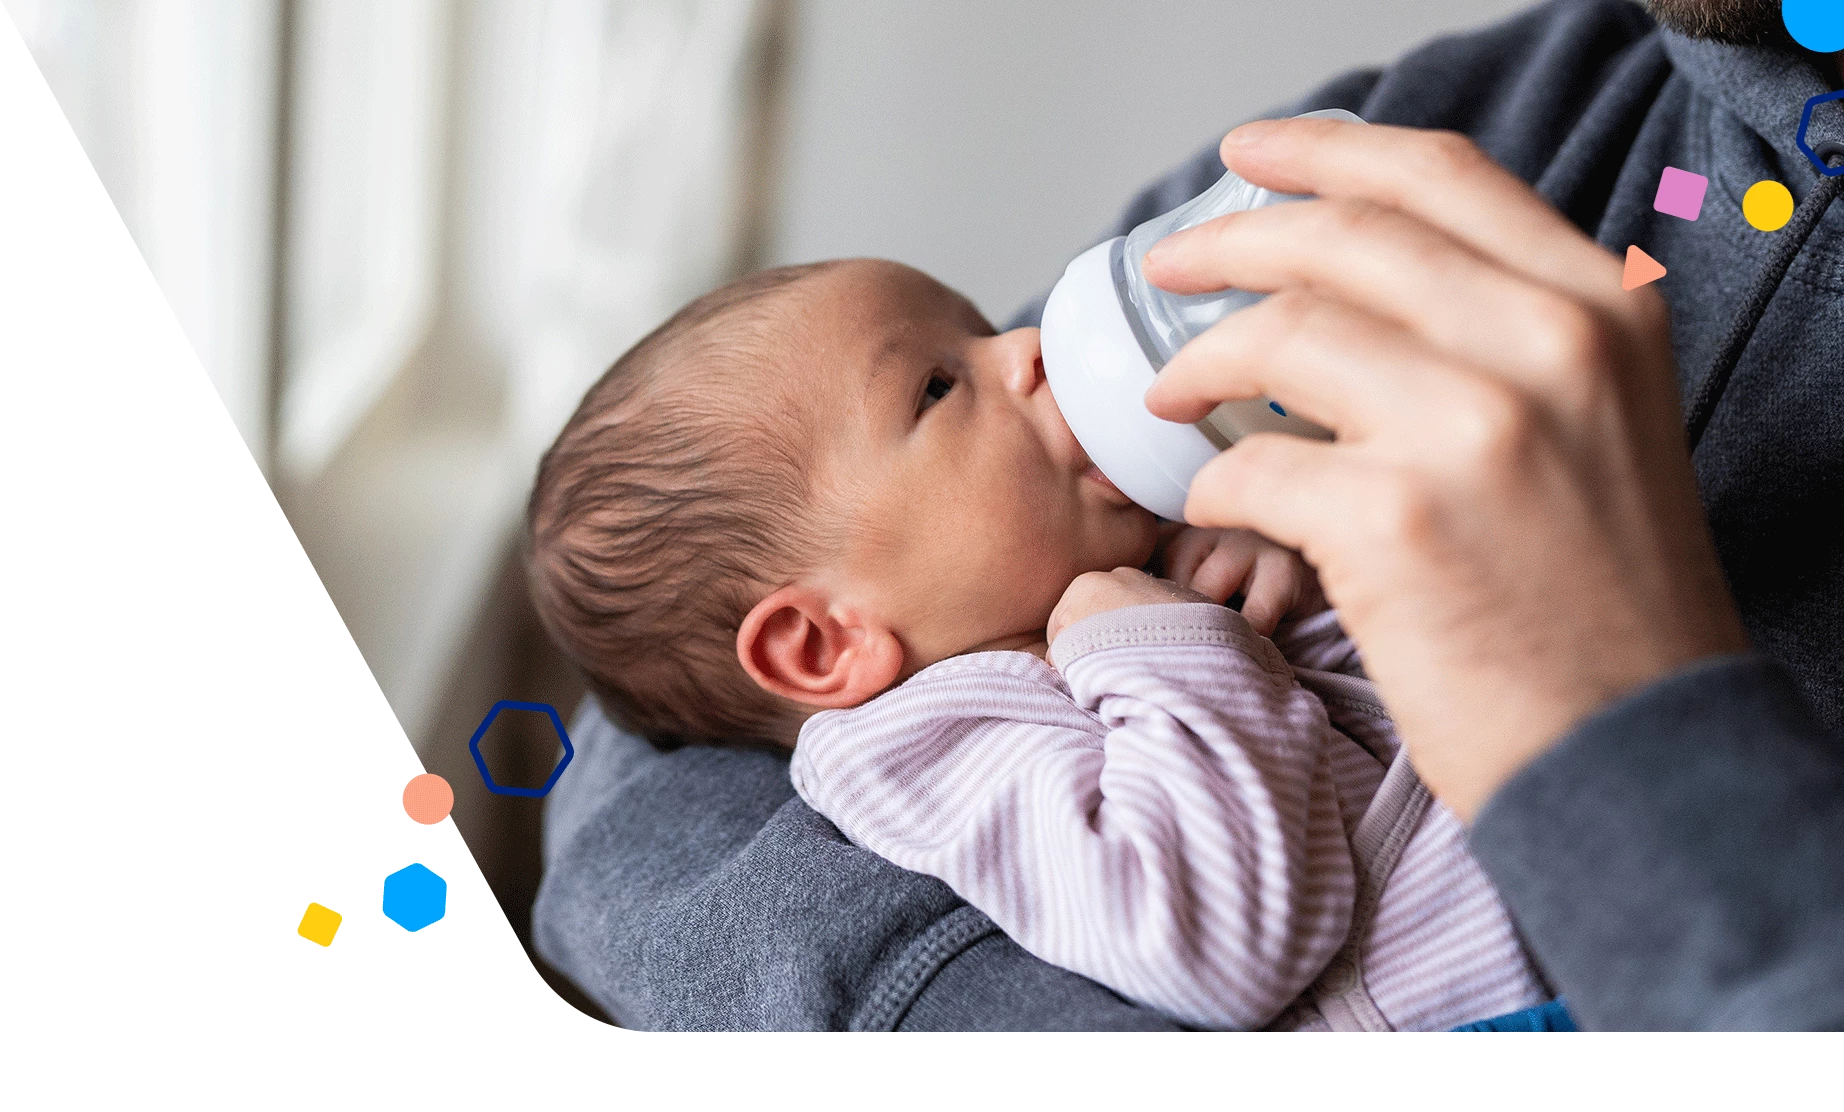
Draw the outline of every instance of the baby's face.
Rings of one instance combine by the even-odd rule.
[[[904,643],[907,672],[970,650],[1026,647],[1040,640],[1047,619],[1067,585],[1081,572],[1144,564],[1156,541],[1156,518],[1121,494],[1093,467],[1066,424],[1045,381],[1036,328],[998,334],[968,301],[920,272],[891,263],[855,260],[813,277],[791,292],[805,349],[795,352],[796,380],[815,437],[817,474],[847,538],[835,574],[885,620]]]

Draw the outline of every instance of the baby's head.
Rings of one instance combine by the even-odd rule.
[[[1155,520],[1100,478],[1069,431],[1045,383],[1035,328],[998,334],[965,299],[914,269],[878,260],[847,260],[759,272],[692,302],[619,359],[587,395],[541,463],[529,506],[531,590],[540,618],[616,719],[661,744],[758,741],[789,745],[803,720],[817,709],[858,705],[929,664],[964,652],[1032,646],[1066,586],[1082,572],[1144,564],[1155,543]]]

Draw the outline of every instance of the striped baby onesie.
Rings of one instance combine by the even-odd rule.
[[[1052,665],[1022,652],[979,652],[939,662],[861,707],[815,714],[801,731],[790,771],[799,794],[854,842],[908,869],[938,876],[1031,952],[1191,1025],[1229,1029],[1325,1027],[1324,992],[1341,964],[1357,971],[1382,1026],[1435,1030],[1533,1005],[1548,997],[1499,900],[1467,851],[1462,824],[1437,803],[1418,813],[1392,872],[1368,900],[1353,838],[1399,747],[1388,718],[1331,611],[1283,627],[1271,643],[1225,606],[1182,603],[1119,609],[1072,625],[1051,648]]]

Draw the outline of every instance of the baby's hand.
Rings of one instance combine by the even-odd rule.
[[[1109,572],[1087,572],[1073,580],[1048,619],[1046,631],[1046,641],[1053,644],[1063,629],[1091,616],[1133,606],[1190,602],[1210,602],[1205,596],[1166,580],[1154,578],[1137,569],[1122,567]]]
[[[1245,596],[1241,612],[1255,631],[1270,636],[1285,616],[1308,614],[1326,606],[1314,571],[1294,552],[1244,529],[1205,529],[1186,526],[1178,531],[1164,546],[1164,572],[1169,579],[1216,602],[1225,604],[1236,593]]]

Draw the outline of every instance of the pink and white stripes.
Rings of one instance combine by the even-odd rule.
[[[1397,745],[1373,692],[1356,668],[1356,657],[1329,614],[1282,631],[1293,664],[1232,611],[1203,603],[1116,610],[1070,627],[1052,649],[1057,668],[1023,652],[978,653],[942,661],[862,707],[818,714],[803,728],[791,770],[799,793],[854,841],[900,865],[941,878],[1034,953],[1194,1025],[1231,1028],[1317,1024],[1310,1005],[1294,1006],[1350,932],[1356,883],[1349,839]],[[1438,1028],[1539,1002],[1541,989],[1493,892],[1464,848],[1464,831],[1437,806],[1422,821],[1385,889],[1364,953],[1365,982],[1380,1010],[1398,1028]]]

